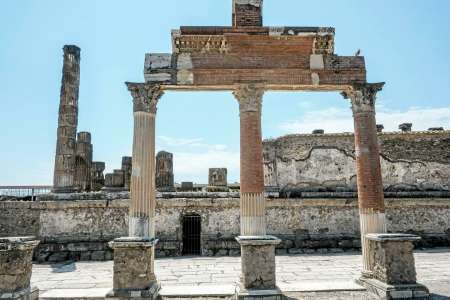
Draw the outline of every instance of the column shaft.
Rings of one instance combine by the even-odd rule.
[[[350,99],[351,97],[354,122],[356,166],[357,176],[358,197],[360,220],[361,239],[363,260],[363,273],[370,273],[370,263],[368,245],[365,235],[369,233],[386,233],[386,227],[384,197],[379,150],[375,113],[375,105],[376,93],[381,90],[383,84],[368,84],[357,87],[354,91],[347,94]]]
[[[131,187],[131,201],[129,211],[129,236],[154,237],[154,221],[155,199],[155,188],[154,184],[155,178],[155,114],[139,111],[134,113],[134,126],[133,149]]]
[[[240,105],[240,151],[241,155],[240,160],[240,184],[241,198],[240,202],[241,232],[241,236],[261,236],[266,235],[265,206],[264,187],[263,162],[261,123],[261,108],[263,92],[263,88],[249,85],[244,85],[235,90],[234,94]]]
[[[159,86],[155,85],[140,83],[126,83],[133,97],[134,123],[134,128],[132,158],[131,191],[131,199],[129,211],[129,236],[135,237],[154,238],[155,234],[154,218],[156,201],[155,196],[155,126],[156,106],[159,99],[163,93]]]
[[[79,85],[80,77],[80,49],[75,46],[69,46],[67,45],[63,47],[64,53],[64,58],[63,71],[60,96],[59,115],[58,119],[57,140],[55,159],[53,183],[53,192],[73,192],[75,189],[75,183],[74,179],[75,175],[76,139],[77,128],[78,106]]]

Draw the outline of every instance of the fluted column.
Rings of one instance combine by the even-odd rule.
[[[383,189],[377,132],[375,116],[375,105],[376,95],[383,87],[384,83],[376,83],[374,84],[368,84],[356,85],[350,90],[343,93],[344,97],[350,99],[353,113],[354,122],[355,144],[358,197],[360,220],[362,250],[363,260],[363,275],[369,275],[371,272],[371,263],[369,257],[368,243],[365,235],[369,233],[386,233],[385,209]]]
[[[262,100],[264,92],[263,86],[257,85],[240,85],[234,90],[233,94],[239,103],[240,120],[240,208],[241,236],[262,236],[266,234],[265,210],[264,185],[263,164],[262,136],[261,131],[261,118]]]
[[[64,60],[62,74],[57,135],[57,140],[55,158],[53,184],[53,192],[59,193],[76,192],[75,181],[75,172],[76,168],[75,164],[76,156],[76,141],[78,114],[78,102],[80,78],[80,48],[73,45],[65,45],[63,49],[64,53]]]
[[[157,107],[157,103],[163,93],[158,85],[154,85],[142,83],[126,83],[128,88],[131,93],[133,98],[134,118],[134,128],[132,158],[131,195],[131,201],[129,211],[129,236],[154,238],[155,188],[155,119]]]

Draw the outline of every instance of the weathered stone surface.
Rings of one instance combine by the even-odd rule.
[[[0,294],[10,293],[14,293],[29,289],[30,287],[30,281],[32,270],[32,259],[33,251],[39,242],[33,237],[13,237],[11,238],[0,238]]]
[[[93,147],[91,141],[91,134],[88,132],[78,132],[77,135],[76,147],[75,168],[75,175],[74,179],[75,185],[78,191],[91,191],[91,173],[93,153]]]
[[[276,289],[275,258],[275,246],[281,242],[278,238],[266,236],[268,237],[240,237],[236,238],[241,246],[241,286],[245,289]]]
[[[64,61],[62,73],[62,77],[59,110],[58,124],[55,160],[53,184],[53,188],[55,192],[72,192],[76,190],[75,184],[76,156],[76,136],[78,120],[78,104],[80,73],[80,48],[74,45],[65,45],[63,49],[64,51]]]
[[[369,292],[378,296],[384,299],[426,299],[428,296],[428,290],[424,285],[417,284],[415,262],[413,254],[413,243],[420,239],[420,237],[408,234],[367,234],[366,237],[368,244],[369,272],[363,275],[360,281],[366,287]]]
[[[131,183],[132,165],[132,157],[127,156],[123,156],[122,159],[121,169],[124,173],[124,189],[126,190],[130,190]]]
[[[208,186],[213,187],[226,187],[227,185],[227,169],[225,168],[210,168],[209,171],[208,182]]]
[[[265,186],[279,187],[281,195],[292,197],[300,196],[305,197],[305,193],[319,191],[323,192],[332,191],[356,191],[356,175],[353,134],[342,134],[307,135],[303,134],[286,136],[271,140],[264,140],[264,166]],[[413,191],[450,191],[450,161],[446,150],[450,147],[450,130],[440,132],[384,133],[378,134],[382,175],[385,194],[402,191],[407,193]]]
[[[123,293],[131,290],[138,291],[142,291],[147,290],[156,284],[156,278],[154,272],[154,247],[158,240],[153,240],[134,238],[119,238],[110,243],[111,246],[114,250],[113,286],[114,294],[119,296]],[[157,295],[157,291],[151,294],[151,297]]]
[[[105,168],[105,164],[104,162],[100,162],[96,161],[98,162],[92,162],[91,169],[91,190],[94,191],[98,191],[102,189],[100,188],[103,188],[105,184],[105,180],[103,172],[104,172]]]
[[[36,255],[44,259],[56,252],[76,252],[85,253],[86,247],[89,258],[92,251],[105,251],[107,242],[128,233],[128,193],[84,193],[82,194],[58,194],[54,201],[21,202],[0,202],[0,236],[35,235],[43,242],[37,247]],[[268,232],[281,238],[284,242],[278,246],[287,249],[302,249],[314,252],[322,248],[339,248],[350,250],[360,247],[359,236],[359,217],[356,198],[289,199],[267,198],[267,220]],[[179,255],[181,251],[182,229],[181,219],[186,212],[201,215],[201,224],[202,254],[211,250],[213,255],[222,249],[230,250],[239,248],[239,244],[232,239],[239,234],[239,194],[233,193],[192,193],[169,193],[170,197],[165,198],[163,193],[157,198],[155,219],[156,235],[161,240],[156,249],[160,249],[168,256]],[[450,242],[450,198],[386,198],[386,209],[387,227],[393,232],[413,233],[423,238],[417,244],[422,247],[448,246]],[[55,195],[49,195],[52,200]]]
[[[156,156],[156,186],[157,190],[162,191],[174,191],[174,184],[173,161],[173,154],[165,151],[159,151]]]
[[[399,125],[399,129],[403,132],[411,132],[412,128],[412,123],[403,123]]]
[[[387,284],[416,284],[416,273],[413,252],[414,247],[412,243],[420,239],[420,237],[412,235],[398,234],[368,234],[366,236],[369,242],[369,247],[371,271],[372,272],[371,277]]]

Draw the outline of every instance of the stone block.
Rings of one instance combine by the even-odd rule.
[[[33,251],[39,242],[35,237],[8,237],[4,238],[0,238],[0,299],[27,299],[36,298],[37,290],[30,288],[30,282],[32,271],[32,263]]]
[[[154,272],[154,249],[158,240],[145,238],[133,237],[126,237],[116,239],[109,244],[114,251],[113,284],[113,291],[109,293],[108,298],[118,298],[141,297],[152,299],[156,299],[159,291],[159,285],[156,280]]]
[[[416,282],[416,276],[415,263],[413,253],[413,242],[420,240],[419,236],[407,234],[367,234],[366,238],[368,242],[368,246],[369,272],[364,274],[360,281],[367,289],[371,293],[383,299],[415,299],[414,294],[426,295],[430,294],[425,286],[421,285]]]
[[[249,236],[242,236],[235,238],[241,246],[241,290],[266,289],[276,289],[275,258],[275,248],[282,240],[272,236],[259,236],[255,237]]]

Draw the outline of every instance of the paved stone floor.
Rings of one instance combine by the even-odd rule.
[[[279,287],[294,299],[369,299],[354,282],[354,278],[359,275],[361,264],[361,256],[357,253],[340,253],[338,254],[317,254],[289,255],[277,256],[277,279]],[[162,294],[167,296],[207,294],[218,296],[232,294],[240,272],[240,257],[182,257],[180,258],[165,258],[157,259],[155,263],[155,271],[162,286]],[[73,292],[80,298],[93,297],[103,295],[112,288],[112,261],[106,262],[87,262],[47,264],[37,264],[33,266],[32,284],[40,288],[42,298],[62,298]],[[415,252],[417,273],[419,282],[426,284],[435,295],[435,299],[450,299],[450,249],[436,249]]]

